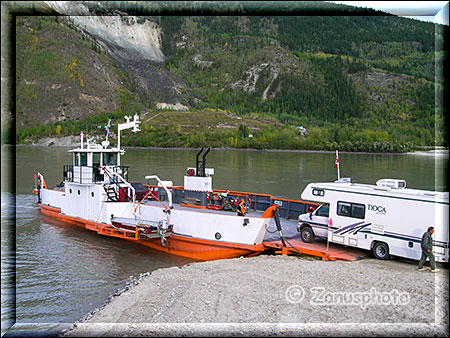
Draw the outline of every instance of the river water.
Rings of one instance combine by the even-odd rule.
[[[10,147],[2,145],[2,161],[10,163],[11,171],[2,170],[2,193],[1,233],[2,255],[1,261],[2,275],[2,336],[13,323],[15,328],[7,332],[6,336],[54,335],[95,308],[101,306],[112,292],[125,284],[130,277],[163,267],[184,265],[192,260],[166,254],[123,240],[99,236],[76,226],[41,215],[36,203],[36,197],[32,194],[34,173],[38,171],[43,174],[49,187],[61,183],[63,165],[73,163],[67,148],[53,148],[26,146]],[[272,194],[276,197],[298,199],[304,187],[310,182],[334,181],[337,177],[334,153],[322,152],[212,151],[207,156],[207,167],[215,169],[213,188]],[[351,177],[355,182],[373,184],[380,178],[393,178],[406,179],[408,187],[427,190],[448,191],[447,183],[448,153],[441,155],[423,154],[366,154],[340,153],[341,177]],[[195,167],[196,150],[175,150],[128,148],[122,159],[122,165],[130,165],[129,180],[145,182],[144,176],[157,174],[162,180],[171,180],[176,185],[183,185],[183,180],[187,167]]]

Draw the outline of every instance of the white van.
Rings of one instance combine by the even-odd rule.
[[[433,237],[433,251],[438,262],[449,262],[449,236],[448,232],[449,216],[449,193],[410,189],[406,189],[406,181],[389,179],[380,180],[374,185],[357,184],[351,183],[351,179],[346,178],[332,183],[310,183],[301,194],[301,199],[322,203],[317,209],[307,214],[300,215],[298,229],[302,239],[306,242],[310,242],[316,237],[327,238],[329,242],[337,243],[372,251],[375,257],[386,260],[391,255],[419,260],[421,256],[421,239],[423,234],[430,226],[434,226],[435,230]]]
[[[314,210],[312,210],[308,213],[299,215],[298,222],[299,222],[298,231],[303,241],[309,243],[313,241],[315,237],[324,238],[326,239],[328,235],[329,209],[330,203],[324,203]]]

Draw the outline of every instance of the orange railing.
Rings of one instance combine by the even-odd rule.
[[[289,199],[283,198],[273,197],[273,195],[267,194],[257,193],[253,193],[237,191],[226,190],[218,189],[213,189],[213,193],[222,193],[226,192],[228,195],[242,197],[246,197],[252,201],[251,197],[257,197],[257,196],[261,197],[266,198],[266,202],[273,203],[276,201],[292,203],[309,205],[310,206],[317,206],[321,205],[317,203]],[[182,186],[171,186],[170,189],[182,191],[185,188]],[[147,185],[143,185],[150,188],[159,188],[159,186],[153,185]],[[256,208],[256,203],[260,203],[257,201],[253,201]]]
[[[135,221],[137,220],[136,216],[136,212],[139,206],[146,200],[149,195],[152,195],[153,198],[162,204],[166,211],[167,221],[169,224],[169,213],[170,213],[169,209],[162,201],[158,199],[157,195],[151,189],[156,187],[159,188],[160,188],[160,186],[142,185],[149,188],[146,194],[139,202],[134,209]]]

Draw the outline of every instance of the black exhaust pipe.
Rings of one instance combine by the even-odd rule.
[[[200,148],[202,149],[197,153],[196,158],[196,171],[195,175],[197,176],[201,176],[199,174],[199,157],[202,152],[203,152],[204,148]]]
[[[202,177],[206,177],[206,157],[209,152],[210,152],[210,148],[208,148],[206,152],[205,152],[203,156],[202,169]]]

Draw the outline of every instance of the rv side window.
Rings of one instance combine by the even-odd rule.
[[[337,214],[341,216],[351,217],[355,218],[364,219],[365,217],[365,205],[361,204],[352,203],[346,202],[338,202],[337,207]]]
[[[352,204],[352,212],[351,210],[352,217],[363,219],[365,218],[365,206],[360,204]]]
[[[324,196],[325,193],[323,189],[313,189],[312,194],[315,196]]]
[[[350,217],[351,205],[350,203],[342,202],[338,202],[337,209],[337,214],[341,216],[346,216]]]

